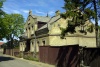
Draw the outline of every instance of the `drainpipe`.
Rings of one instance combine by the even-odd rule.
[[[36,58],[36,39],[35,28],[35,22],[34,25],[34,48],[33,57]]]

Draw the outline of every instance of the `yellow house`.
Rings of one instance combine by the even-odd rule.
[[[61,35],[61,29],[59,28],[66,28],[68,25],[68,20],[72,20],[70,18],[64,19],[60,16],[60,12],[58,11],[56,11],[55,16],[51,17],[45,16],[46,17],[40,16],[32,15],[32,11],[29,11],[29,15],[26,22],[25,27],[25,33],[23,36],[22,34],[23,40],[20,41],[20,51],[27,51],[34,52],[34,51],[38,52],[39,50],[39,46],[63,46],[70,45],[74,45],[78,44],[79,46],[92,47],[96,47],[96,42],[95,33],[94,29],[93,32],[89,33],[91,32],[87,32],[87,34],[82,33],[81,34],[79,30],[81,29],[81,26],[79,26],[75,28],[76,32],[72,34],[69,33],[68,32],[62,40]],[[89,28],[87,27],[93,24],[89,21],[86,21],[85,25],[84,23],[84,29]]]

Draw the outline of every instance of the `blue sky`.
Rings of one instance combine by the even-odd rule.
[[[55,13],[55,11],[60,10],[62,12],[64,12],[64,9],[62,8],[64,5],[64,0],[7,0],[4,2],[3,9],[4,11],[9,14],[12,13],[17,13],[22,14],[25,19],[27,18],[29,10],[32,10],[32,13],[35,15],[46,16],[48,12],[49,16],[53,16]]]

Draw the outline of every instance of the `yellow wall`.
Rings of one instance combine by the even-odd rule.
[[[36,44],[36,53],[37,52],[39,51],[39,46],[45,46],[49,45],[49,37],[42,37],[44,38],[39,38],[35,40],[37,42],[34,43],[34,39],[31,40],[31,44],[30,49],[31,52],[35,50],[34,48],[35,46],[34,44]],[[45,41],[45,45],[43,45],[43,41]],[[33,42],[33,43],[32,44],[32,42]]]

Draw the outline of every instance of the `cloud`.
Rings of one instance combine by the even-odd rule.
[[[29,13],[29,10],[22,9],[21,11],[25,13]]]
[[[35,3],[33,3],[35,4],[31,3],[27,5],[32,7],[33,5],[34,7],[41,6]]]
[[[22,13],[18,10],[12,10],[12,13]]]
[[[45,12],[40,11],[36,10],[34,11],[38,14],[46,15],[45,14]]]
[[[48,14],[50,15],[54,15],[55,12],[53,11],[49,11]]]
[[[29,1],[24,5],[29,6],[30,6],[33,7],[31,6],[38,7],[43,7],[48,6],[47,1],[43,0],[38,0],[34,1]],[[31,3],[28,3],[29,2]]]

